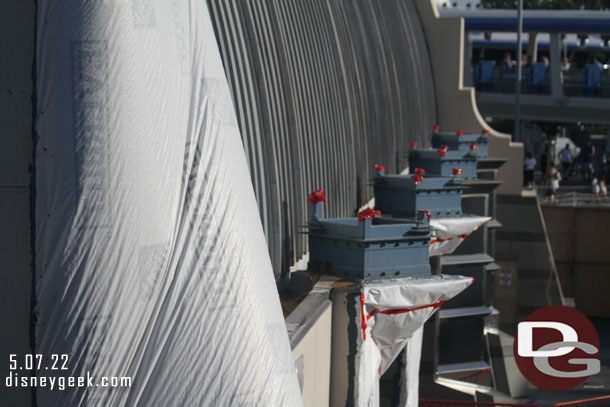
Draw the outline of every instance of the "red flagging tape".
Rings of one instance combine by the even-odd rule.
[[[418,184],[422,182],[423,180],[423,176],[418,174],[414,174],[416,175],[412,175],[411,178],[414,182],[416,184]]]
[[[438,238],[436,239],[432,239],[430,242],[430,244],[440,243],[443,242],[455,239],[453,238],[448,238],[446,239]],[[465,239],[472,233],[473,233],[478,230],[481,226],[478,226],[474,231],[469,234],[462,234],[457,236],[457,238],[460,238]]]
[[[364,293],[361,293],[360,299],[361,311],[361,321],[363,337],[363,341],[367,340],[366,339],[366,337],[367,321],[368,319],[366,315],[364,305],[365,307],[365,297]]]
[[[446,145],[441,145],[439,149],[436,150],[436,153],[440,155],[440,156],[444,158],[446,157],[446,153],[448,149],[448,146]]]
[[[373,316],[378,313],[388,315],[393,315],[407,313],[413,311],[419,310],[432,307],[436,309],[443,305],[447,301],[439,301],[435,303],[414,308],[397,309],[385,310],[374,309],[372,313],[366,316],[366,320],[370,319]],[[364,294],[361,294],[361,301],[363,309],[364,310]],[[364,317],[364,311],[363,315]]]
[[[370,208],[366,208],[358,213],[358,220],[359,222],[363,222],[368,219],[372,220],[374,216],[381,216],[381,212],[378,210],[374,210]]]
[[[362,329],[363,341],[366,340],[366,330],[368,326],[367,321],[376,314],[394,315],[401,314],[432,307],[432,308],[436,309],[442,306],[446,301],[439,301],[435,303],[418,307],[401,309],[381,310],[375,308],[372,313],[367,315],[365,311],[365,294],[361,293],[360,297],[361,315],[361,321]]]
[[[326,206],[327,202],[324,189],[320,189],[318,190],[313,192],[309,194],[309,202],[313,205],[314,205],[319,202],[323,202]]]

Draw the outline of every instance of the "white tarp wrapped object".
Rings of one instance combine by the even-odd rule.
[[[68,354],[67,371],[38,371],[39,376],[91,376],[96,383],[102,377],[132,377],[130,388],[95,387],[57,389],[37,388],[37,406],[298,406],[302,404],[290,348],[233,106],[205,1],[92,1],[42,0],[38,2],[37,82],[36,231],[36,353],[45,356]]]
[[[430,245],[430,256],[446,255],[450,254],[471,234],[492,218],[488,217],[472,215],[448,218],[431,218],[430,223],[431,238]]]
[[[472,277],[446,275],[424,278],[376,280],[363,284],[358,312],[361,323],[361,341],[357,357],[356,402],[357,406],[379,406],[379,379],[411,338],[443,303],[457,295],[473,282]],[[417,392],[417,384],[408,383],[410,393]]]

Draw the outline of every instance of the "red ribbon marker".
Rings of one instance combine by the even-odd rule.
[[[464,131],[462,130],[458,130],[456,133],[457,136],[460,137],[464,135]]]
[[[471,150],[479,150],[479,148],[478,144],[474,143],[469,143],[471,144],[469,146]]]
[[[424,169],[420,168],[415,168],[414,173],[418,175],[422,175],[422,177],[426,173]]]
[[[318,190],[313,192],[309,194],[309,202],[313,205],[317,204],[319,202],[323,202],[326,206],[327,202],[325,195],[324,189],[320,189]]]
[[[452,170],[452,174],[455,175],[462,175],[462,169],[460,168],[453,168]]]
[[[361,311],[361,321],[363,337],[363,341],[367,340],[366,339],[366,337],[367,321],[368,319],[365,312],[365,297],[364,293],[361,293],[360,299]]]
[[[367,320],[374,316],[376,314],[393,315],[407,313],[413,311],[419,310],[432,307],[432,308],[436,309],[443,305],[447,301],[438,301],[438,302],[431,304],[413,308],[397,309],[384,310],[380,310],[376,308],[369,314],[365,316]],[[363,305],[363,300],[363,293],[360,298]]]
[[[417,148],[417,144],[418,146],[417,142],[411,142],[410,145],[410,147],[414,149]]]
[[[435,310],[442,306],[446,301],[441,300],[432,304],[411,308],[398,309],[380,310],[376,308],[371,313],[367,315],[365,309],[365,294],[361,293],[360,297],[361,319],[362,332],[363,336],[363,341],[367,340],[366,339],[366,330],[368,326],[367,321],[371,318],[376,314],[393,315],[401,314],[424,309],[429,308],[434,308]]]
[[[423,180],[423,176],[418,174],[414,174],[416,175],[412,175],[411,179],[413,180],[415,184],[418,184],[422,182]]]
[[[372,220],[374,216],[381,216],[381,212],[378,210],[374,210],[370,208],[367,208],[358,213],[358,221],[361,222],[366,221],[364,220],[370,219]]]
[[[437,124],[436,123],[433,127],[433,131],[436,133],[439,132],[440,128],[441,127]]]
[[[375,164],[374,167],[374,169],[377,171],[381,171],[379,172],[385,171],[385,167],[382,165]]]
[[[434,239],[431,240],[430,244],[440,243],[455,239],[452,237],[445,239],[440,238]],[[472,232],[468,234],[462,234],[457,236],[457,238],[466,239],[472,233],[480,228],[480,226],[479,226]]]
[[[449,147],[446,145],[441,145],[441,147],[436,151],[438,155],[439,155],[443,158],[447,157],[446,156],[446,153]]]

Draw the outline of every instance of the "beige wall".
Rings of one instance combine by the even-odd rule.
[[[610,208],[594,207],[578,207],[546,205],[542,209],[552,249],[565,295],[575,299],[576,308],[590,316],[597,316],[610,317],[610,308],[607,294],[610,290],[610,252],[607,235],[610,230]]]
[[[323,407],[329,405],[330,366],[331,356],[331,337],[332,307],[329,306],[292,351],[293,358],[294,362],[303,366],[302,373],[303,383],[302,392],[304,407]]]
[[[30,389],[6,389],[4,379],[8,374],[8,355],[30,353],[30,300],[32,267],[30,224],[30,176],[29,167],[32,163],[33,80],[35,7],[32,0],[7,0],[0,3],[0,84],[0,256],[1,260],[0,275],[0,377],[2,381],[0,388],[0,404],[8,406],[26,406],[31,404]]]
[[[490,141],[489,150],[490,156],[510,159],[498,172],[498,179],[504,181],[498,190],[498,194],[520,195],[522,186],[523,144],[511,142],[510,135],[500,133],[490,128],[482,117],[477,107],[474,88],[463,86],[464,48],[464,22],[462,18],[439,18],[437,10],[432,0],[416,0],[419,13],[423,23],[429,49],[433,70],[437,103],[438,119],[441,129],[460,129],[471,132],[478,132],[482,129],[490,129]]]

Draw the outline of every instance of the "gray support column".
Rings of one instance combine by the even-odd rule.
[[[549,60],[551,80],[551,93],[554,98],[559,98],[563,96],[562,80],[561,75],[561,60],[560,45],[561,47],[560,34],[558,33],[550,33],[550,51]]]
[[[330,296],[332,303],[332,315],[331,356],[330,395],[330,407],[339,407],[355,404],[356,357],[358,350],[358,333],[357,306],[359,302],[360,284],[353,286],[333,289]]]
[[[0,361],[0,404],[7,406],[28,406],[32,404],[30,387],[6,387],[5,379],[9,374],[9,354],[16,354],[22,366],[24,354],[32,353],[30,331],[32,276],[31,198],[33,153],[34,83],[33,75],[35,47],[35,2],[26,0],[8,0],[0,3],[0,53],[2,60],[0,67],[0,223],[0,257],[2,264],[0,268]],[[30,373],[23,371],[17,371],[20,377]]]
[[[471,40],[468,32],[464,32],[464,43],[463,66],[463,86],[474,86],[473,79],[472,54]]]
[[[537,34],[539,33],[530,32],[528,35],[528,49],[527,53],[530,58],[531,56],[531,62],[532,64],[537,62]]]
[[[522,39],[523,17],[523,0],[519,0],[517,12],[517,50],[516,55],[517,67],[517,71],[515,87],[515,115],[513,141],[521,141],[521,120],[520,116],[521,110],[520,98],[521,94],[522,72]]]

